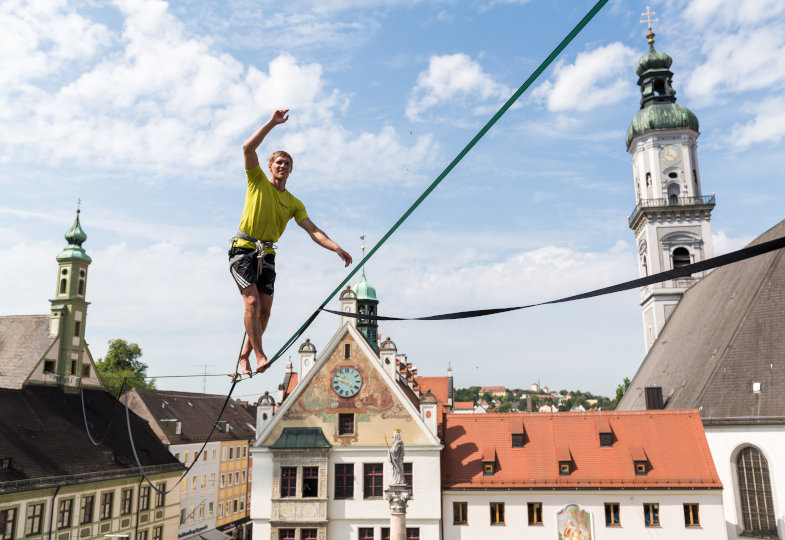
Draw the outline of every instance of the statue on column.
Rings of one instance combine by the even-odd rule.
[[[392,445],[388,449],[389,458],[392,466],[392,480],[391,485],[405,485],[406,483],[404,475],[403,460],[404,456],[404,446],[401,438],[399,429],[395,429]]]

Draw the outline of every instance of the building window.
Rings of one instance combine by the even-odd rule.
[[[142,530],[144,531],[138,531],[136,534],[135,539],[138,540],[147,540],[148,536],[148,531],[146,530]]]
[[[58,510],[57,525],[56,524],[57,529],[66,529],[71,527],[72,521],[73,499],[59,500]]]
[[[317,540],[318,537],[318,533],[317,529],[301,529],[301,540]]]
[[[420,528],[407,528],[406,531],[406,539],[409,540],[420,540],[419,529]]]
[[[679,247],[674,250],[672,255],[673,259],[673,268],[678,268],[686,266],[690,264],[690,254],[688,250],[683,247]]]
[[[153,533],[152,540],[163,540],[163,526],[158,526],[153,528]]]
[[[699,509],[699,504],[695,503],[684,503],[684,512],[685,526],[689,527],[696,526],[700,526]]]
[[[166,483],[156,485],[157,489],[155,497],[155,507],[160,508],[165,505],[166,487]]]
[[[453,524],[460,525],[464,525],[468,523],[468,502],[453,502]]]
[[[410,497],[413,497],[413,464],[410,462],[403,464],[404,479],[406,484],[410,491]]]
[[[224,506],[222,502],[219,502],[218,505],[218,512],[217,516],[218,518],[222,518],[224,514]]]
[[[302,497],[318,497],[318,480],[319,472],[318,467],[313,466],[311,467],[303,467],[303,490]]]
[[[491,525],[501,525],[505,523],[504,510],[504,503],[500,502],[490,502],[490,521]]]
[[[381,530],[381,540],[390,540],[390,531],[389,527],[382,527]]]
[[[338,428],[339,432],[339,436],[342,435],[354,435],[354,414],[350,413],[340,413],[339,416],[339,424]]]
[[[149,510],[150,500],[150,486],[140,486],[139,505],[139,511],[145,511]]]
[[[30,504],[27,508],[27,515],[25,529],[25,535],[28,536],[39,534],[42,532],[42,519],[44,503],[39,503],[37,504]]]
[[[191,488],[192,492],[196,492],[197,490],[197,475],[192,475],[191,480]]]
[[[347,464],[335,464],[335,482],[334,499],[349,499],[353,498],[354,470],[354,463],[349,463]]]
[[[83,365],[82,368],[82,378],[85,379],[90,378],[90,373],[91,373],[89,365]]]
[[[79,337],[80,336],[81,322],[79,321],[75,321],[74,334],[75,337]]]
[[[364,498],[382,497],[383,491],[383,465],[380,463],[366,463],[364,466]]]
[[[185,509],[181,509],[180,512],[180,522],[179,520],[180,525],[181,525],[185,524],[187,517],[187,510]]]
[[[210,488],[216,487],[215,486],[215,473],[210,473],[210,485],[209,483]]]
[[[206,487],[207,477],[205,472],[203,475],[202,473],[200,487],[203,491]]]
[[[645,526],[649,527],[652,526],[660,526],[659,513],[659,507],[658,503],[644,503],[643,507],[644,509],[644,516]]]
[[[221,461],[224,462],[226,461],[226,457],[227,449],[228,448],[224,447],[221,450]]]
[[[371,527],[361,527],[359,529],[358,540],[374,540],[374,529]]]
[[[233,486],[233,475],[230,471],[230,473],[227,473],[227,483],[229,487]]]
[[[741,504],[743,535],[778,538],[770,480],[767,461],[760,451],[753,447],[746,447],[740,452],[736,462],[737,468],[739,497]]]
[[[230,460],[230,461],[234,459],[234,449],[233,447],[229,447],[228,452],[228,460]]]
[[[80,512],[80,524],[87,524],[93,522],[94,504],[95,499],[94,495],[86,495],[81,497]]]
[[[295,540],[295,529],[279,529],[278,533],[278,538],[281,540]]]
[[[605,516],[606,526],[619,526],[620,522],[619,503],[604,503],[605,512]]]
[[[237,471],[234,473],[235,485],[239,485],[240,483],[240,473],[241,472]]]
[[[242,451],[242,457],[244,460],[247,456],[247,446],[243,446]]]
[[[296,497],[296,487],[297,467],[282,467],[281,471],[280,497]]]
[[[528,516],[528,525],[543,525],[542,514],[542,503],[538,502],[527,502]]]
[[[491,462],[484,462],[483,465],[483,472],[484,476],[493,476],[494,472],[494,464]]]
[[[563,476],[567,476],[570,475],[571,469],[571,462],[569,461],[560,461],[559,464],[559,474]]]
[[[208,505],[208,518],[212,518],[214,514],[214,502],[209,502]]]
[[[246,472],[244,469],[241,473],[242,483],[246,483],[247,475],[246,477]]]
[[[643,476],[647,475],[647,472],[646,461],[636,461],[634,462],[635,470],[635,474],[639,476]]]
[[[346,359],[350,358],[351,348],[350,344],[348,343],[347,342],[344,346],[344,358],[346,358]]]
[[[112,492],[102,493],[101,497],[100,520],[110,519],[112,516],[113,496],[115,494]]]
[[[522,448],[524,445],[524,434],[522,433],[514,433],[511,435],[512,439],[511,443],[513,448]]]
[[[225,488],[226,484],[225,477],[225,473],[222,473],[220,477],[220,488]]]
[[[0,510],[0,540],[13,540],[15,536],[16,526],[16,515],[17,509],[12,509]]]
[[[611,447],[613,444],[613,432],[604,432],[599,434],[600,447]]]
[[[185,454],[185,458],[184,463],[185,465],[189,465],[190,459],[190,452],[186,452]]]

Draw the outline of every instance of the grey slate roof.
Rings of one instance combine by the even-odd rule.
[[[0,456],[13,458],[11,470],[0,470],[0,494],[9,487],[6,482],[78,475],[93,476],[110,473],[120,476],[136,476],[139,472],[130,445],[124,407],[104,390],[84,389],[85,408],[91,433],[96,442],[104,440],[99,446],[94,446],[87,435],[82,409],[82,402],[79,393],[65,393],[59,387],[30,385],[20,390],[0,389]],[[155,468],[154,472],[185,469],[150,430],[147,423],[132,413],[130,417],[134,443],[143,466]],[[76,483],[78,479],[71,479],[65,483]]]
[[[331,446],[325,437],[320,427],[286,427],[271,448],[276,450],[285,449],[329,449]]]
[[[132,410],[153,424],[153,429],[169,444],[177,444],[205,442],[215,422],[219,420],[218,416],[226,398],[225,395],[206,394],[165,390],[155,390],[134,388],[125,394]],[[228,432],[220,431],[216,428],[210,440],[247,440],[255,438],[256,418],[250,414],[246,408],[231,399],[220,419],[226,421],[232,427]],[[180,434],[175,433],[173,422],[161,422],[162,418],[182,421]]]
[[[619,405],[620,410],[645,409],[644,386],[661,386],[667,409],[698,409],[705,424],[720,423],[785,423],[785,249],[773,252],[716,269],[686,292],[644,360]],[[785,220],[753,241],[751,245],[785,236]],[[753,392],[753,383],[760,383],[760,393]]]
[[[12,316],[0,316],[0,388],[21,389],[25,381],[37,363],[56,340],[56,336],[49,335],[48,327],[49,323],[49,315],[16,315]]]

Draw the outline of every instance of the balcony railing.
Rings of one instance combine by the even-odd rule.
[[[634,223],[643,208],[663,208],[685,206],[709,206],[713,207],[715,204],[715,195],[710,196],[690,197],[678,197],[645,199],[641,199],[630,216],[629,221],[630,227]]]

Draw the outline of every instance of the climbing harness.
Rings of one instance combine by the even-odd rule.
[[[233,240],[243,240],[251,242],[255,245],[255,249],[257,254],[257,276],[261,276],[264,268],[275,270],[275,264],[266,259],[266,255],[271,254],[271,250],[277,249],[277,246],[273,242],[258,240],[239,229],[233,238]],[[243,256],[244,255],[240,254],[230,258],[230,265]]]

